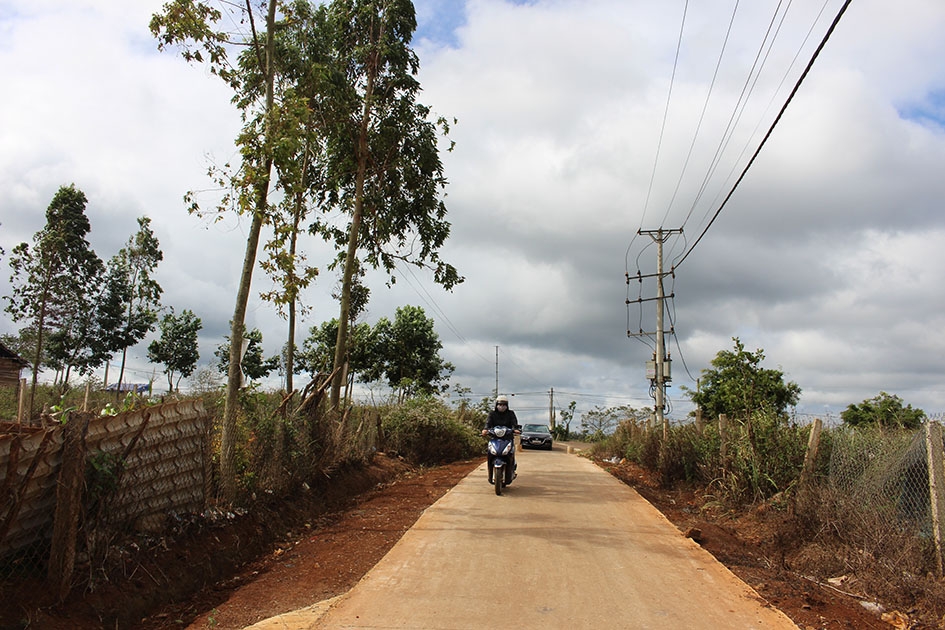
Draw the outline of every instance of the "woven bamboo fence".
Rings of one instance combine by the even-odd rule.
[[[199,399],[146,407],[113,416],[95,416],[79,413],[70,414],[67,423],[47,429],[0,422],[0,563],[18,563],[28,570],[32,566],[52,566],[60,553],[74,553],[76,540],[55,540],[76,535],[81,511],[87,537],[93,527],[101,540],[105,530],[159,532],[171,513],[199,512],[206,506],[208,493],[210,419]]]

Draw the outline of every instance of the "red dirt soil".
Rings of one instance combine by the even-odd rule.
[[[158,552],[126,559],[125,580],[111,579],[90,593],[74,595],[62,605],[40,607],[35,585],[22,584],[16,593],[3,592],[4,604],[0,609],[0,628],[173,628],[238,628],[345,593],[387,553],[424,510],[482,462],[481,458],[428,469],[416,469],[397,459],[380,456],[365,470],[338,472],[328,491],[312,491],[280,504],[256,505],[252,512],[223,527],[188,530],[174,540],[163,540]],[[796,574],[785,566],[779,526],[784,517],[773,511],[759,511],[737,519],[711,520],[701,508],[700,493],[693,489],[664,489],[641,468],[626,462],[600,466],[638,491],[682,531],[686,532],[773,605],[785,612],[801,629],[854,628],[858,629],[931,628],[895,611],[886,614],[889,623],[860,604],[860,598]]]

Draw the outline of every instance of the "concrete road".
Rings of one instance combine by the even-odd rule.
[[[484,463],[430,508],[378,564],[347,595],[254,625],[253,629],[351,628],[476,629],[488,627],[546,628],[729,629],[797,629],[783,613],[765,604],[757,594],[695,543],[685,537],[637,493],[585,459],[556,446],[554,451],[525,451],[518,454],[518,477],[500,498],[487,483]]]

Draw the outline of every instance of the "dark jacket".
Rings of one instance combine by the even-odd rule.
[[[486,426],[487,429],[499,426],[503,426],[513,428],[513,429],[520,428],[514,411],[510,409],[506,409],[506,411],[499,411],[495,409],[489,413]]]

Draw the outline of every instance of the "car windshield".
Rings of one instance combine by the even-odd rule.
[[[526,424],[523,428],[524,432],[551,433],[546,425],[532,424]]]

